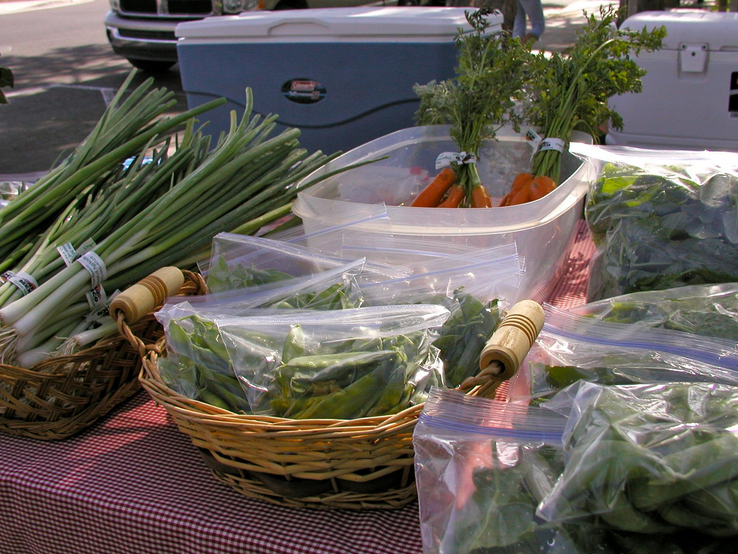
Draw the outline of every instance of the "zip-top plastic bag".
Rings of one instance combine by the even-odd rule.
[[[609,549],[606,535],[593,524],[548,523],[536,515],[537,505],[549,495],[564,467],[564,456],[561,441],[567,418],[543,408],[468,396],[456,391],[434,389],[429,396],[414,431],[415,470],[424,554],[613,554],[622,552]]]
[[[738,386],[738,348],[734,342],[679,331],[600,321],[590,317],[576,315],[544,304],[545,320],[543,328],[520,370],[510,381],[508,395],[513,398],[524,399],[529,398],[537,404],[551,397],[557,392],[581,380],[607,385],[641,384],[673,381],[686,382],[713,382]]]
[[[639,291],[658,290],[697,284],[737,282],[738,276],[738,153],[714,152],[668,151],[572,144],[571,152],[602,164],[600,176],[591,186],[584,215],[598,250],[592,261],[588,295],[590,301]]]
[[[479,369],[479,355],[499,324],[501,310],[512,305],[511,298],[515,297],[521,274],[516,254],[494,259],[470,259],[465,262],[455,261],[437,270],[379,283],[361,284],[361,290],[368,305],[406,304],[439,304],[449,309],[451,315],[440,330],[440,335],[433,344],[439,348],[444,367],[446,385],[451,388],[458,387],[466,378],[476,374]]]
[[[296,309],[329,310],[353,308],[361,307],[365,302],[356,277],[363,271],[365,264],[364,260],[357,260],[343,266],[313,274],[283,280],[268,284],[209,294],[169,298],[155,316],[165,327],[169,320],[168,314],[176,305],[185,304],[202,314],[227,315],[240,315],[243,311],[256,308],[275,309]]]
[[[714,285],[694,285],[656,291],[638,292],[593,302],[568,310],[572,313],[615,323],[623,323],[683,331],[699,335],[720,338],[738,342],[738,283],[726,283]]]
[[[200,267],[202,275],[206,277],[209,292],[219,292],[283,281],[292,277],[299,277],[343,266],[357,258],[346,259],[314,251],[302,246],[290,244],[272,239],[227,233],[220,233],[214,237],[211,257],[209,263]],[[364,267],[365,279],[371,279],[370,275],[374,275],[373,279],[378,280],[401,276],[408,273],[396,268],[367,263]]]
[[[442,365],[438,359],[438,350],[431,345],[438,331],[450,314],[444,307],[430,305],[414,305],[359,308],[326,312],[291,310],[262,315],[256,312],[240,317],[214,317],[225,351],[252,410],[256,413],[299,419],[349,419],[395,413],[424,400],[429,385],[443,385]],[[169,327],[182,321],[178,319],[170,322]]]
[[[735,432],[738,421],[738,388],[711,383],[664,383],[648,385],[608,386],[583,383],[567,394],[571,407],[563,442],[566,452],[565,469],[553,487],[540,504],[536,514],[551,523],[584,522],[606,529],[615,537],[621,537],[620,552],[735,552],[735,537],[738,533],[738,437]]]

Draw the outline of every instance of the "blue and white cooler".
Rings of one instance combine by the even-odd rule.
[[[234,16],[216,17],[179,24],[176,29],[181,78],[190,109],[218,97],[226,97],[227,104],[200,117],[210,121],[205,131],[215,136],[228,129],[231,110],[237,110],[240,119],[243,112],[247,86],[253,90],[255,113],[278,114],[281,127],[298,127],[302,132],[300,143],[310,151],[321,150],[327,153],[345,151],[397,130],[413,126],[419,102],[412,86],[454,77],[458,51],[454,41],[460,28],[469,29],[465,14],[468,8],[365,7],[250,12]],[[496,14],[490,17],[490,33],[501,29],[502,15]]]

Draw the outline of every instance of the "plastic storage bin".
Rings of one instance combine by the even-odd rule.
[[[540,301],[546,299],[559,277],[575,235],[576,222],[582,217],[583,204],[589,181],[597,177],[597,167],[566,152],[562,160],[562,182],[554,191],[541,199],[524,205],[484,209],[411,208],[400,204],[406,201],[435,175],[435,160],[440,153],[458,150],[449,135],[449,126],[429,126],[404,129],[372,141],[332,161],[305,180],[346,165],[388,155],[386,159],[342,173],[300,192],[292,211],[302,218],[307,235],[329,227],[337,219],[349,220],[351,213],[359,214],[367,210],[367,204],[386,203],[387,218],[356,225],[354,229],[383,233],[393,236],[420,237],[432,243],[441,240],[482,248],[515,242],[526,269],[518,293],[518,299],[529,298]],[[497,133],[497,140],[487,140],[479,154],[478,171],[496,206],[517,174],[529,168],[531,149],[522,136],[505,127]],[[308,246],[327,249],[324,237],[308,237]],[[576,132],[574,140],[591,143],[591,136]]]
[[[622,26],[636,30],[666,26],[667,34],[661,50],[652,53],[642,52],[636,62],[648,73],[643,77],[643,93],[630,93],[612,98],[609,105],[623,116],[624,126],[622,131],[611,130],[606,137],[607,144],[639,147],[700,150],[705,149],[738,150],[738,13],[725,13],[698,11],[670,12],[657,11],[639,13],[627,19]]]
[[[419,103],[412,86],[453,77],[457,56],[454,40],[459,28],[470,28],[465,17],[466,8],[363,7],[267,11],[206,19],[180,24],[176,29],[182,84],[191,108],[219,97],[226,97],[227,104],[201,117],[211,119],[207,131],[215,136],[229,127],[229,111],[243,112],[246,86],[253,90],[255,111],[262,114],[279,114],[281,126],[298,127],[302,132],[300,143],[310,151],[320,149],[327,153],[345,151],[395,130],[414,125],[413,117]],[[501,15],[492,17],[490,31],[500,28],[502,19]]]

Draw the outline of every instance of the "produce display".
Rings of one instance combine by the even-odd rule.
[[[602,149],[596,156],[604,162],[599,179],[593,184],[586,207],[586,219],[598,250],[592,271],[588,296],[590,301],[640,291],[658,290],[689,285],[733,282],[738,280],[738,238],[737,229],[738,213],[735,203],[736,188],[738,184],[737,155],[717,152],[673,154],[667,152],[631,153]]]
[[[233,428],[254,416],[244,434],[294,439],[261,469],[234,447],[240,477],[259,473],[257,486],[315,480],[314,469],[293,475],[270,470],[301,453],[331,480],[329,494],[362,493],[360,483],[337,487],[353,460],[302,448],[306,430],[326,430],[325,443],[365,438],[381,419],[423,412],[403,427],[408,444],[411,430],[424,554],[703,554],[735,551],[738,513],[738,153],[670,152],[570,144],[578,130],[597,141],[605,124],[620,130],[623,120],[607,103],[612,96],[640,91],[645,72],[636,64],[638,54],[659,49],[667,31],[617,29],[618,10],[605,6],[591,16],[569,52],[535,52],[507,33],[490,33],[487,8],[466,12],[471,31],[457,35],[458,65],[455,78],[417,86],[419,135],[382,145],[334,171],[327,164],[337,156],[301,149],[298,128],[275,133],[279,116],[255,114],[250,88],[242,118],[232,112],[230,129],[216,139],[203,133],[196,118],[226,101],[221,98],[172,118],[173,94],[147,80],[129,92],[136,72],[130,74],[87,139],[45,176],[0,204],[0,363],[32,369],[42,361],[74,353],[119,331],[107,312],[114,295],[166,265],[201,272],[208,293],[168,298],[155,315],[164,330],[167,348],[144,370],[165,383],[159,393],[194,400],[185,411]],[[545,325],[540,335],[520,317],[507,319],[534,346],[498,401],[461,393],[463,382],[479,373],[482,351],[519,295],[524,276],[539,260],[520,255],[515,217],[486,221],[484,210],[437,212],[413,208],[491,208],[494,204],[482,175],[504,175],[500,208],[536,202],[581,214],[584,177],[571,192],[561,184],[563,155],[599,171],[590,185],[583,214],[597,250],[590,265],[588,304],[565,311],[545,304]],[[311,233],[290,210],[298,192],[342,172],[352,172],[326,195],[337,217]],[[549,236],[527,235],[540,259],[574,237],[540,213],[533,228],[551,224]],[[368,207],[349,222],[341,212],[355,190]],[[492,226],[502,221],[502,244],[482,247]],[[381,477],[401,477],[406,488],[411,465],[392,467]],[[501,379],[502,362],[484,367],[481,378]],[[408,221],[389,220],[387,205],[400,206]],[[11,398],[14,384],[0,381],[0,393]],[[473,224],[454,224],[454,216],[480,218]],[[489,148],[504,132],[511,145]],[[440,143],[459,152],[436,152]],[[545,259],[545,272],[560,261]]]

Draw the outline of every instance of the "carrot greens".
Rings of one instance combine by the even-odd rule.
[[[483,8],[465,13],[472,30],[467,33],[460,31],[455,41],[459,52],[455,78],[439,82],[433,81],[425,85],[416,85],[415,91],[421,101],[416,117],[418,125],[450,124],[452,137],[465,159],[459,162],[452,162],[451,166],[457,176],[456,184],[464,189],[465,195],[459,207],[473,207],[473,192],[478,187],[484,187],[474,162],[484,140],[494,138],[497,130],[507,123],[511,123],[517,128],[519,120],[513,109],[517,101],[522,100],[524,79],[524,65],[531,52],[518,41],[505,32],[490,33],[488,17],[493,11]]]

